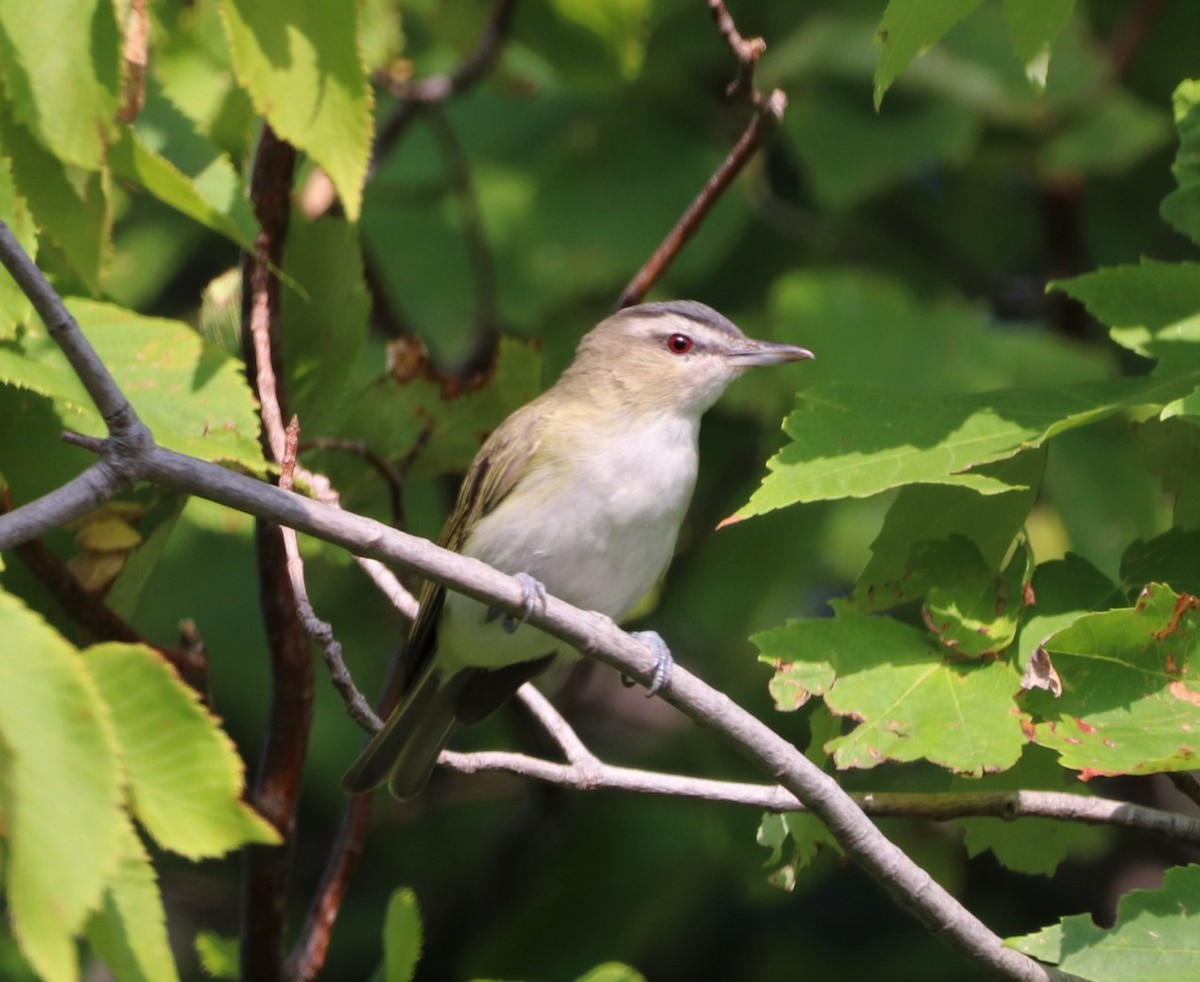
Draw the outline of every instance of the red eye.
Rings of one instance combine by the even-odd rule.
[[[676,333],[671,335],[667,338],[666,344],[669,351],[676,354],[685,354],[693,349],[693,341],[691,337],[683,334]]]

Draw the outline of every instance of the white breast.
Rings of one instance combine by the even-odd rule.
[[[510,573],[526,572],[544,584],[549,592],[575,605],[620,619],[647,593],[663,573],[673,553],[678,532],[694,487],[697,467],[697,422],[674,415],[639,421],[618,433],[577,434],[568,448],[543,447],[536,471],[523,479],[508,497],[477,526],[462,551]],[[467,664],[500,665],[548,653],[557,643],[529,627],[499,638],[498,621],[483,623],[484,607],[453,595],[441,639]]]

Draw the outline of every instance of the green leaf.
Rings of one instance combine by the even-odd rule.
[[[942,164],[961,161],[969,152],[980,132],[979,119],[967,109],[946,102],[926,103],[905,112],[874,116],[851,105],[840,105],[824,93],[790,105],[783,124],[794,139],[796,149],[810,173],[817,196],[830,207],[845,208]]]
[[[970,548],[972,561],[956,570],[929,574],[934,584],[929,590],[922,611],[926,624],[942,643],[958,654],[967,657],[978,657],[1003,651],[1015,638],[1019,620],[1025,608],[1024,592],[1032,567],[1031,557],[1025,545],[1018,546],[1011,561],[1002,574],[995,572],[983,559],[973,544],[966,540],[955,539],[942,546],[965,542]]]
[[[591,0],[551,0],[551,5],[562,18],[585,29],[601,40],[611,52],[622,76],[627,79],[635,78],[640,68],[645,54],[649,0],[613,0],[599,4]]]
[[[833,713],[859,721],[852,731],[825,744],[838,768],[871,768],[886,760],[907,761],[925,759],[955,772],[977,775],[1013,766],[1025,741],[1012,697],[1020,682],[1009,662],[954,662],[947,659],[945,649],[925,633],[891,619],[848,614],[840,604],[834,618],[791,621],[784,627],[754,635],[751,640],[761,650],[760,660],[772,665],[795,689],[821,695]]]
[[[424,447],[410,473],[416,477],[466,470],[484,437],[508,415],[538,394],[541,386],[541,360],[538,344],[522,339],[501,336],[493,365],[488,373],[475,380],[475,386],[459,394],[446,394],[440,382],[422,376],[401,384],[390,378],[379,379],[364,390],[347,415],[348,429],[386,459],[400,460],[423,442]]]
[[[156,875],[146,850],[128,819],[122,826],[120,861],[115,874],[107,885],[102,906],[92,917],[87,927],[88,940],[116,977],[123,982],[154,982],[177,979],[178,975],[167,934],[165,914]]]
[[[1174,497],[1174,525],[1184,528],[1200,528],[1200,429],[1193,422],[1176,417],[1146,421],[1135,430],[1144,464],[1149,471],[1162,477],[1162,491]]]
[[[39,0],[38,4],[0,3],[0,54],[6,91],[14,106],[17,118],[35,133],[39,142],[62,162],[95,172],[103,165],[106,142],[111,135],[118,104],[121,42],[115,18],[115,5],[107,0]]]
[[[1190,917],[1200,906],[1200,866],[1191,865],[1167,869],[1161,890],[1134,890],[1122,897],[1118,904],[1116,921],[1111,928],[1099,928],[1087,914],[1069,916],[1041,932],[1006,940],[1004,944],[1048,963],[1058,965],[1063,971],[1098,982],[1124,982],[1131,979],[1152,979],[1156,982],[1188,982],[1200,976],[1200,945]]]
[[[772,869],[767,879],[772,885],[789,892],[795,888],[798,873],[812,863],[821,848],[831,847],[840,853],[840,848],[823,824],[809,812],[764,814],[756,835],[756,843],[771,850],[771,855],[763,865]],[[790,843],[791,847],[785,856],[785,849]]]
[[[167,160],[150,149],[134,131],[125,128],[119,141],[112,147],[109,159],[114,175],[136,184],[170,207],[223,236],[248,251],[253,247],[254,233],[239,210],[232,209],[232,198],[226,202],[226,210],[214,206],[196,183]],[[224,166],[217,164],[214,173],[226,173],[236,179],[224,158],[217,158]]]
[[[998,570],[1035,501],[1042,481],[1046,456],[1043,451],[1031,451],[987,467],[985,472],[1021,489],[1001,494],[982,495],[970,489],[941,485],[915,485],[902,488],[887,513],[881,531],[871,545],[872,557],[856,582],[850,602],[866,611],[882,611],[925,595],[930,580],[916,574],[912,563],[914,547],[920,543],[943,541],[958,535],[974,544],[987,570]]]
[[[239,941],[235,938],[227,938],[210,931],[202,931],[197,934],[195,941],[195,949],[200,962],[206,974],[215,979],[239,980],[240,976],[239,955]]]
[[[1085,615],[1042,643],[1061,681],[1063,694],[1056,699],[1046,691],[1028,691],[1020,697],[1021,706],[1035,717],[1033,741],[1059,751],[1062,766],[1081,771],[1084,779],[1097,775],[1139,774],[1195,768],[1195,732],[1200,729],[1200,686],[1191,657],[1200,640],[1200,616],[1193,608],[1194,598],[1154,584],[1145,591],[1136,606]]]
[[[1126,603],[1125,599],[1115,583],[1085,559],[1069,552],[1064,558],[1039,564],[1034,572],[1032,588],[1035,599],[1030,616],[1022,626],[1018,643],[1018,665],[1023,671],[1035,649],[1054,634],[1072,624],[1082,615]]]
[[[1051,286],[1082,302],[1097,319],[1113,328],[1112,337],[1119,344],[1147,357],[1183,356],[1194,362],[1195,341],[1200,338],[1200,263],[1169,263],[1143,258],[1140,264],[1111,266],[1067,280],[1055,281]]]
[[[370,306],[357,227],[330,217],[311,224],[296,214],[290,222],[283,269],[294,285],[284,286],[281,317],[290,409],[298,413],[303,435],[330,434],[347,406],[348,379],[366,344]]]
[[[1122,559],[1120,572],[1123,583],[1132,599],[1149,583],[1160,583],[1169,586],[1177,593],[1200,595],[1200,568],[1197,568],[1196,558],[1200,553],[1200,530],[1188,530],[1173,528],[1149,541],[1137,540],[1128,547]]]
[[[1068,858],[1082,859],[1096,855],[1112,837],[1111,830],[1074,822],[1028,817],[1013,821],[1004,818],[980,817],[959,819],[957,823],[964,831],[964,845],[970,858],[989,850],[1005,868],[1025,874],[1051,876],[1060,864]],[[981,778],[953,778],[949,790],[953,792],[990,793],[1005,791],[1051,791],[1087,795],[1087,787],[1058,765],[1054,753],[1035,745],[1027,745],[1017,765],[1005,772]]]
[[[876,31],[876,37],[882,48],[874,78],[874,101],[877,110],[888,88],[913,59],[937,42],[948,30],[978,7],[982,0],[889,0]]]
[[[228,38],[234,68],[240,84],[248,90],[257,111],[281,138],[308,154],[328,174],[338,192],[348,218],[354,223],[359,216],[373,133],[372,96],[357,49],[355,7],[314,0],[221,0],[220,7]]]
[[[1174,93],[1174,117],[1180,140],[1180,146],[1172,170],[1179,186],[1162,201],[1161,216],[1182,233],[1200,245],[1200,79],[1182,82]]]
[[[1054,390],[1011,389],[979,394],[943,395],[884,390],[850,383],[830,383],[797,394],[797,408],[784,422],[784,429],[794,440],[768,462],[769,474],[734,518],[759,515],[791,504],[846,497],[864,497],[906,484],[925,483],[961,485],[989,495],[1010,490],[1012,486],[975,468],[1038,446],[1056,434],[1141,406],[1163,404],[1195,389],[1200,373],[1175,377],[1120,379],[1063,386]]]
[[[1039,91],[1045,88],[1052,44],[1071,15],[1076,0],[1004,0],[1003,12],[1013,49],[1024,65],[1027,78]]]
[[[234,746],[196,696],[152,649],[136,645],[109,643],[91,647],[86,651],[88,667],[108,705],[120,745],[134,814],[161,846],[192,859],[219,856],[246,843],[277,844],[279,837],[272,827],[241,800],[245,771]]]
[[[1055,136],[1044,143],[1038,152],[1038,164],[1047,179],[1078,179],[1082,174],[1118,175],[1126,172],[1169,140],[1170,133],[1166,119],[1156,107],[1152,107],[1118,88],[1104,99],[1086,105]]]
[[[30,257],[37,258],[37,232],[27,203],[17,190],[10,160],[0,156],[0,217]],[[11,277],[5,272],[0,274],[0,339],[11,337],[16,327],[27,323],[32,316],[32,305]]]
[[[415,894],[408,888],[401,888],[394,891],[389,899],[386,910],[383,931],[384,963],[384,982],[409,982],[414,977],[423,942],[423,931]]]
[[[0,619],[5,639],[5,654],[0,660],[0,793],[9,848],[4,870],[10,920],[23,953],[46,980],[75,979],[78,975],[74,937],[97,905],[121,855],[122,829],[126,819],[121,808],[118,751],[103,702],[77,651],[13,596],[0,591]]]
[[[254,403],[238,362],[204,341],[192,329],[179,322],[141,316],[115,306],[84,300],[71,300],[67,306],[160,444],[206,459],[236,462],[250,469],[261,470],[262,460],[256,437],[258,426]],[[38,322],[17,341],[0,343],[0,381],[50,397],[66,425],[94,435],[104,434],[103,422],[61,352]]]
[[[110,259],[112,215],[109,172],[82,173],[69,171],[61,161],[37,143],[27,129],[12,119],[4,104],[0,101],[0,154],[10,159],[17,189],[26,200],[36,226],[59,246],[72,268],[94,293],[101,292],[105,269]]]

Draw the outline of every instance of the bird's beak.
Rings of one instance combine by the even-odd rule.
[[[811,359],[815,357],[810,351],[804,348],[788,344],[747,339],[746,347],[729,352],[730,359],[739,366],[766,366]]]

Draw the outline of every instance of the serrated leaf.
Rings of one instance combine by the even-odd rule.
[[[1194,342],[1200,338],[1200,263],[1170,263],[1143,258],[1140,264],[1111,266],[1067,280],[1053,281],[1051,288],[1061,290],[1084,304],[1097,319],[1113,328],[1111,335],[1117,343],[1147,357],[1183,356],[1194,364]]]
[[[179,322],[141,316],[112,305],[73,299],[67,304],[80,326],[161,444],[205,459],[235,462],[260,471],[263,465],[256,437],[258,425],[252,397],[238,363],[220,350],[203,342],[196,332]],[[50,397],[67,426],[95,435],[104,435],[104,424],[61,352],[39,322],[19,340],[0,343],[0,381]]]
[[[1040,90],[1045,88],[1052,45],[1071,14],[1076,0],[1004,0],[1003,13],[1008,29],[1009,37],[1014,51],[1025,67],[1026,77]]]
[[[17,190],[10,160],[0,155],[0,217],[29,256],[37,258],[37,232],[27,203]],[[0,273],[0,339],[11,337],[17,326],[25,324],[32,317],[32,304],[9,275]]]
[[[1034,717],[1033,741],[1058,751],[1063,766],[1081,771],[1084,778],[1096,775],[1139,774],[1195,768],[1200,727],[1200,679],[1192,658],[1200,642],[1200,616],[1193,607],[1195,599],[1186,594],[1178,595],[1162,585],[1149,586],[1135,607],[1084,615],[1043,642],[1062,682],[1062,696],[1056,699],[1042,691],[1025,692],[1018,701]]]
[[[119,99],[120,41],[113,4],[107,0],[41,0],[37,3],[0,3],[0,57],[6,90],[20,121],[35,131],[39,142],[63,162],[91,171],[99,170],[104,160],[105,144],[113,129]]]
[[[254,230],[246,224],[240,210],[232,208],[232,198],[227,211],[216,207],[192,180],[169,161],[149,148],[135,131],[125,128],[110,152],[109,161],[114,175],[137,185],[173,209],[225,237],[247,251],[253,249]]]
[[[123,982],[158,982],[179,979],[167,934],[165,913],[156,875],[148,855],[131,822],[126,820],[122,827],[120,860],[115,874],[108,882],[102,906],[91,918],[87,927],[87,939],[116,977]]]
[[[39,144],[24,127],[11,118],[4,103],[0,99],[0,155],[7,156],[11,162],[17,189],[26,200],[36,226],[59,246],[71,267],[94,293],[100,293],[111,252],[112,210],[110,196],[110,181],[107,171],[70,174],[62,162]]]
[[[160,846],[192,859],[219,856],[248,842],[277,844],[279,837],[270,825],[241,800],[245,770],[232,743],[193,692],[151,649],[136,645],[109,643],[87,649],[87,664],[107,704],[120,745],[134,813]]]
[[[389,899],[385,914],[383,932],[384,964],[384,982],[412,982],[423,944],[423,930],[415,894],[410,888],[402,888],[394,891]]]
[[[915,58],[937,42],[946,32],[980,5],[981,0],[889,0],[876,31],[876,37],[882,48],[874,77],[874,100],[876,108],[880,107],[884,95],[893,82]]]
[[[1192,865],[1167,869],[1161,890],[1134,890],[1119,899],[1116,922],[1111,928],[1100,928],[1087,914],[1064,917],[1060,923],[1033,934],[1005,940],[1006,945],[1093,982],[1124,982],[1131,979],[1153,979],[1157,982],[1189,982],[1200,976],[1200,946],[1192,919],[1200,904],[1200,866]]]
[[[891,619],[838,613],[834,618],[790,621],[785,627],[754,635],[751,640],[761,651],[760,659],[793,678],[798,688],[811,685],[835,714],[860,721],[852,731],[825,744],[839,768],[871,768],[888,759],[902,761],[925,759],[958,773],[978,774],[1009,768],[1018,758],[1025,740],[1011,695],[1018,689],[1018,677],[1008,661],[956,663],[947,659],[945,649],[925,633]]]
[[[95,909],[119,859],[124,814],[121,805],[117,745],[101,698],[77,651],[17,599],[0,590],[0,619],[5,639],[5,653],[0,662],[0,790],[9,849],[4,871],[10,919],[23,953],[46,980],[70,980],[78,977],[74,936],[79,933],[89,912]]]
[[[735,518],[762,514],[791,504],[847,497],[864,497],[906,484],[923,483],[959,485],[990,494],[1013,490],[1009,484],[976,469],[1041,444],[1056,434],[1144,405],[1164,405],[1193,390],[1200,379],[1200,371],[1178,375],[1078,383],[1054,389],[1007,389],[988,393],[943,395],[889,390],[847,383],[830,383],[798,393],[796,410],[784,421],[784,430],[793,440],[768,462],[769,473]]]
[[[756,837],[757,843],[773,852],[763,865],[772,869],[767,878],[770,884],[788,892],[794,889],[798,872],[809,866],[823,847],[831,847],[840,854],[840,846],[820,821],[808,812],[764,813]]]
[[[220,7],[235,71],[241,85],[247,89],[258,113],[265,118],[280,137],[309,155],[331,177],[350,222],[358,221],[373,133],[372,96],[357,49],[355,8],[316,0],[221,0]]]
[[[1172,168],[1178,187],[1163,200],[1160,211],[1163,218],[1200,245],[1200,79],[1182,82],[1174,93],[1173,103],[1175,123],[1180,136],[1180,147]]]
[[[1004,494],[983,495],[968,489],[937,485],[918,485],[902,488],[888,511],[881,531],[871,545],[872,557],[857,580],[850,602],[866,611],[878,612],[925,595],[930,580],[918,575],[912,563],[914,547],[920,542],[945,541],[957,535],[974,544],[986,568],[998,569],[1036,499],[1044,472],[1046,456],[1043,451],[1030,451],[988,467],[985,472],[1019,488]]]

